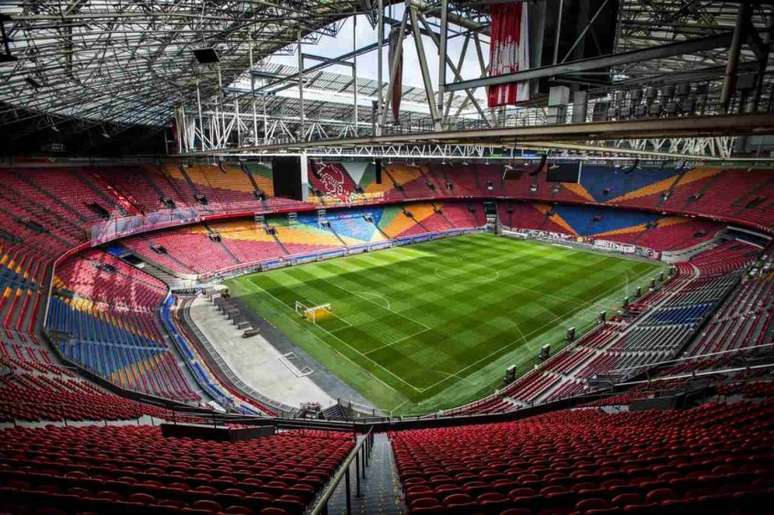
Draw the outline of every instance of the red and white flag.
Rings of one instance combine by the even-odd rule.
[[[513,3],[501,4],[496,4],[491,7],[491,18],[490,53],[489,76],[493,76],[511,73],[529,68],[528,19],[528,10],[526,2],[518,1]],[[495,85],[488,88],[488,106],[493,107],[503,105],[515,104],[522,101],[529,100],[529,82],[524,82]]]

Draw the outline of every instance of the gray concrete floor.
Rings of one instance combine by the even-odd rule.
[[[193,302],[190,308],[190,315],[192,320],[207,338],[229,367],[243,382],[262,394],[292,406],[298,406],[304,402],[317,402],[324,408],[334,405],[336,400],[312,380],[310,376],[299,376],[300,369],[306,366],[296,358],[289,361],[283,358],[283,353],[279,351],[261,334],[248,338],[242,338],[239,330],[218,311],[216,307],[203,296],[199,296]]]
[[[393,457],[393,453],[389,439],[385,433],[374,434],[374,445],[369,464],[366,470],[366,478],[361,480],[361,497],[356,496],[355,478],[352,474],[350,479],[351,495],[350,501],[351,513],[367,515],[373,514],[388,515],[408,513],[404,500],[402,489]],[[342,480],[328,503],[328,514],[346,514],[346,501],[344,480]]]

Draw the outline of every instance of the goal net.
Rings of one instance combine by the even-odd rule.
[[[301,316],[311,322],[316,324],[331,317],[333,309],[330,303],[313,306],[309,306],[299,301],[296,301],[295,306],[295,311]]]

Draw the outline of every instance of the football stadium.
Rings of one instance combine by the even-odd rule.
[[[771,514],[774,497],[774,3],[765,1],[509,0],[331,0],[325,1],[19,0],[0,3],[0,513],[25,515],[114,514],[443,514],[500,515],[703,514]]]

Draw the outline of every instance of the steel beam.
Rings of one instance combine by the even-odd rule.
[[[446,67],[447,45],[448,19],[448,0],[441,0],[440,27],[440,41],[438,45],[439,59],[438,99],[437,104],[437,108],[444,123],[444,85],[446,82]]]
[[[335,139],[294,144],[270,145],[234,149],[233,152],[297,150],[303,148],[342,147],[365,145],[435,144],[444,143],[487,144],[510,146],[531,142],[547,142],[665,138],[728,136],[733,135],[774,134],[774,114],[737,114],[727,115],[605,122],[598,122],[549,126],[513,127],[419,133]]]
[[[731,98],[736,88],[737,70],[742,45],[745,39],[745,30],[750,14],[750,5],[746,3],[741,3],[738,8],[735,28],[728,52],[728,57],[720,99],[720,105],[724,112],[727,112],[729,107]]]
[[[428,107],[430,111],[432,119],[436,129],[440,129],[440,118],[439,111],[436,104],[436,99],[432,87],[429,69],[426,60],[426,56],[417,18],[416,8],[410,7],[407,1],[406,7],[410,12],[414,42],[420,66],[420,70],[427,99]]]
[[[377,47],[378,51],[377,60],[377,106],[375,119],[376,121],[374,129],[376,135],[381,135],[381,128],[382,112],[384,108],[383,97],[383,48],[384,44],[383,5],[383,0],[378,0],[377,27]]]
[[[349,67],[353,66],[353,63],[339,57],[330,58],[330,57],[319,56],[314,54],[304,53],[303,55],[304,59],[309,59],[314,61],[318,61],[330,65],[340,65]]]
[[[561,64],[545,66],[506,74],[445,84],[446,91],[454,91],[530,80],[540,78],[587,71],[597,69],[693,53],[718,48],[726,48],[730,45],[733,38],[733,32],[726,32],[714,36],[675,43],[649,48],[572,61]]]

